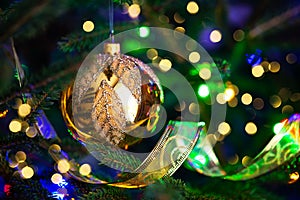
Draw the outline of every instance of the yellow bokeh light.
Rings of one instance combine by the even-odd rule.
[[[248,93],[246,93],[242,95],[241,100],[244,105],[248,105],[251,104],[252,100],[252,96]]]
[[[184,22],[185,20],[180,14],[176,12],[174,15],[174,19],[176,23],[180,23],[179,24]]]
[[[52,144],[49,148],[49,151],[54,151],[52,152],[59,153],[61,151],[61,147],[60,146],[56,144]]]
[[[22,128],[21,129],[22,133],[23,131],[24,133],[29,126],[28,122],[24,121],[22,121],[21,124]]]
[[[138,17],[141,11],[141,9],[139,5],[137,4],[132,4],[128,9],[128,13],[130,17],[134,19]]]
[[[18,167],[19,163],[15,160],[10,160],[9,163],[9,167],[14,168]]]
[[[151,60],[155,59],[158,55],[158,53],[156,49],[150,48],[152,49],[148,49],[146,53],[148,58]]]
[[[18,113],[20,117],[25,117],[30,114],[31,110],[31,106],[28,104],[24,104],[20,105],[18,109]]]
[[[37,135],[37,131],[35,127],[31,126],[27,128],[26,131],[26,135],[31,138],[35,137]]]
[[[86,21],[84,22],[82,27],[85,32],[92,32],[94,30],[94,26],[95,27],[93,22],[91,21]]]
[[[194,51],[197,47],[197,42],[194,40],[191,39],[187,41],[185,46],[187,50],[192,51]]]
[[[21,151],[19,151],[15,154],[15,158],[18,163],[22,163],[25,162],[26,158],[26,156],[25,152]]]
[[[235,96],[232,100],[228,101],[228,105],[231,107],[236,107],[238,104],[238,100]]]
[[[202,68],[201,70],[200,68],[199,75],[202,79],[207,80],[211,78],[211,70],[207,68]]]
[[[219,104],[225,104],[226,102],[225,94],[223,93],[219,93],[218,95],[217,93],[216,99]]]
[[[220,31],[218,30],[213,30],[210,34],[210,38],[211,42],[216,43],[220,42],[222,38],[222,35]]]
[[[264,73],[265,72],[264,68],[260,65],[255,65],[257,66],[252,67],[252,75],[257,78],[261,77]]]
[[[290,181],[289,179],[288,183],[291,184],[295,182],[299,179],[299,173],[298,172],[294,172],[289,175],[290,177]]]
[[[57,164],[57,169],[58,167],[59,172],[64,173],[68,172],[70,168],[70,164],[69,164],[68,160],[64,159],[60,159],[62,160],[59,160]]]
[[[190,113],[194,114],[195,115],[199,114],[200,112],[199,104],[193,102],[189,105],[189,109]]]
[[[244,31],[240,29],[236,30],[233,34],[233,38],[235,41],[239,41],[238,42],[243,40],[245,35]]]
[[[278,72],[280,69],[280,64],[278,62],[274,61],[272,62],[271,62],[269,66],[269,70],[274,73]]]
[[[196,63],[200,61],[200,54],[197,52],[191,52],[189,55],[189,61],[193,63]]]
[[[277,95],[273,95],[271,96],[269,101],[271,105],[275,108],[278,108],[281,104],[282,103],[281,98]]]
[[[299,101],[300,99],[300,93],[294,93],[290,96],[290,100],[293,102]]]
[[[168,59],[161,59],[159,63],[159,68],[164,72],[166,72],[170,70],[172,66],[172,62]]]
[[[59,184],[62,180],[63,178],[61,174],[57,173],[56,173],[52,175],[51,180],[53,184]]]
[[[242,159],[242,163],[244,167],[246,167],[251,163],[252,159],[252,158],[248,156],[244,156]]]
[[[20,131],[21,131],[22,127],[22,124],[20,120],[16,119],[15,119],[11,121],[9,125],[9,130],[12,132],[16,133]]]
[[[195,14],[199,11],[199,7],[197,3],[193,1],[190,1],[187,5],[186,10],[187,8],[187,11],[191,14]]]
[[[297,62],[297,56],[295,54],[291,53],[289,53],[288,55],[287,53],[286,60],[289,64],[293,64]]]
[[[235,93],[234,89],[230,87],[231,88],[226,88],[224,93],[225,95],[225,99],[226,101],[230,101],[235,97]]]
[[[292,114],[294,112],[294,108],[290,105],[285,105],[284,107],[283,105],[282,112],[284,114]]]
[[[91,172],[91,166],[88,164],[85,164],[81,165],[79,169],[79,173],[84,176],[86,176],[90,174]]]
[[[257,131],[257,126],[252,122],[248,122],[245,127],[245,131],[250,135],[252,135],[256,133]]]
[[[221,122],[218,126],[218,132],[222,135],[226,135],[230,133],[231,129],[230,125],[229,124],[225,122]]]
[[[264,105],[264,103],[263,99],[259,98],[255,98],[253,101],[253,107],[257,110],[259,110],[263,109]]]
[[[183,27],[177,27],[176,26],[175,31],[182,33],[185,33],[185,28]],[[179,35],[174,35],[177,36]]]
[[[22,177],[26,179],[30,179],[34,174],[34,170],[30,167],[28,166],[24,166],[26,167],[22,168],[21,173]]]
[[[268,72],[270,67],[270,63],[267,61],[262,61],[264,62],[260,62],[262,63],[260,64],[263,68],[265,72]]]
[[[234,165],[238,163],[239,159],[239,157],[236,153],[233,157],[228,160],[228,162],[230,165]]]
[[[159,15],[159,21],[163,23],[169,23],[169,18],[165,15]]]

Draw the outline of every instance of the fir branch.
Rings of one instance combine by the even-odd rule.
[[[85,51],[89,51],[96,46],[94,45],[99,43],[103,40],[108,38],[109,29],[107,28],[99,27],[91,33],[85,33],[81,31],[76,33],[73,33],[67,36],[62,38],[62,39],[58,44],[60,50],[66,53],[70,53],[75,51],[80,52]],[[115,27],[115,31],[119,32],[130,29],[130,28],[134,28],[136,26],[133,24],[128,24],[124,25],[120,25]]]
[[[129,5],[133,3],[132,0],[113,0],[114,3],[117,3],[121,5],[121,4],[125,4],[125,3],[129,4]]]
[[[96,190],[87,194],[84,194],[84,195],[80,197],[80,199],[85,200],[99,200],[97,199],[106,200],[124,200],[131,199],[128,194],[129,192],[123,189],[119,188],[112,187],[108,187],[106,188],[96,189]]]
[[[52,199],[49,192],[41,185],[40,181],[33,178],[29,179],[22,179],[19,177],[13,176],[10,182],[11,186],[10,191],[10,193],[6,199],[9,200],[21,199],[24,200],[33,200],[48,199]]]

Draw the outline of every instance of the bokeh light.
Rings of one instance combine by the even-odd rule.
[[[92,32],[94,30],[94,26],[95,27],[93,22],[91,21],[86,21],[84,22],[82,27],[85,32]]]
[[[187,8],[187,11],[191,14],[195,14],[199,11],[199,7],[197,3],[193,1],[190,1],[187,5],[186,10]]]
[[[148,49],[146,53],[148,58],[151,60],[155,59],[158,55],[158,53],[156,49],[150,48],[152,49]]]
[[[22,127],[21,121],[17,119],[13,119],[10,123],[9,126],[9,130],[12,132],[16,133],[20,131],[21,131]]]
[[[18,163],[22,163],[25,162],[26,158],[26,153],[22,151],[18,151],[15,155],[15,158]]]
[[[230,125],[226,122],[221,122],[218,126],[218,132],[222,135],[228,135],[230,133],[231,129]]]
[[[88,164],[85,164],[81,165],[79,169],[79,173],[84,176],[86,176],[90,174],[91,172],[91,166]]]
[[[150,35],[150,31],[149,27],[143,26],[138,29],[139,31],[139,36],[143,38],[145,38],[149,36]]]
[[[211,70],[207,68],[202,68],[201,70],[200,68],[199,75],[203,80],[207,80],[211,78]]]
[[[256,133],[257,131],[257,126],[252,122],[248,122],[245,127],[245,131],[250,135],[252,135]]]
[[[282,103],[281,98],[277,95],[273,95],[271,96],[269,101],[271,105],[275,108],[276,108],[280,107],[281,103]]]
[[[264,68],[260,65],[255,65],[257,66],[253,66],[252,69],[252,75],[257,78],[261,77],[264,73],[265,72]]]
[[[246,93],[242,95],[241,100],[244,105],[248,105],[251,104],[252,100],[252,96],[248,93]]]
[[[286,60],[289,64],[293,64],[297,62],[297,56],[294,54],[292,53],[290,53],[286,55]]]
[[[239,156],[236,154],[228,160],[228,162],[230,165],[234,165],[238,163],[239,159]]]
[[[273,127],[273,132],[276,134],[280,133],[280,130],[283,128],[284,124],[280,122],[278,123],[276,123]]]
[[[220,42],[222,38],[222,35],[220,31],[218,30],[213,30],[210,34],[210,38],[211,42],[216,43]]]
[[[292,114],[294,112],[294,108],[290,105],[286,105],[282,107],[282,114]]]
[[[35,127],[31,126],[27,128],[26,131],[25,130],[27,136],[31,138],[35,137],[37,135],[37,131]]]
[[[293,102],[295,102],[300,101],[300,93],[294,93],[290,96],[290,100]]]
[[[59,160],[57,164],[57,169],[58,167],[59,172],[64,173],[68,172],[70,168],[70,164],[69,164],[68,160],[64,159],[60,159],[62,160]]]
[[[269,70],[274,73],[278,72],[280,69],[280,64],[276,61],[272,61],[274,62],[271,62],[269,66]]]
[[[264,105],[264,103],[263,99],[259,98],[255,98],[253,101],[253,107],[257,110],[259,110],[263,109]]]
[[[189,109],[190,113],[194,114],[195,115],[199,114],[200,112],[199,104],[197,103],[192,102],[189,106]]]
[[[187,44],[185,45],[187,50],[192,51],[194,51],[197,47],[197,42],[193,40],[189,40],[185,43]]]
[[[180,14],[176,12],[174,15],[174,20],[176,23],[180,23],[179,24],[184,22],[185,20]]]
[[[159,63],[159,67],[161,71],[166,72],[170,70],[172,66],[172,62],[168,59],[161,59]]]
[[[186,28],[182,27],[178,26],[180,27],[176,27],[174,30],[181,33],[185,33],[185,29]],[[174,35],[177,37],[178,37],[178,35]]]
[[[227,101],[231,101],[235,96],[235,92],[233,88],[229,87],[230,88],[226,88],[224,93],[225,97],[226,102]]]
[[[137,18],[140,14],[141,10],[140,6],[137,4],[132,4],[128,9],[128,15],[133,19]]]
[[[216,97],[216,101],[220,104],[225,104],[226,102],[226,97],[224,93],[218,93]]]
[[[189,61],[193,63],[196,63],[200,61],[200,54],[197,52],[191,52],[189,55]]]
[[[63,178],[61,174],[57,173],[56,173],[52,175],[51,180],[53,184],[59,184],[62,180]]]
[[[26,165],[23,169],[22,167],[21,174],[24,179],[29,179],[34,175],[34,171],[31,167],[27,166]]]
[[[228,100],[228,105],[231,107],[236,107],[238,104],[238,100],[235,96],[234,98],[229,101]]]
[[[209,94],[209,89],[207,85],[205,84],[201,84],[198,89],[198,93],[200,97],[207,97]]]
[[[242,41],[244,39],[245,35],[244,31],[240,29],[236,30],[233,34],[233,39],[238,42]]]
[[[251,163],[252,159],[252,158],[248,156],[244,156],[242,159],[242,164],[245,168],[246,167]]]
[[[31,106],[28,104],[21,104],[18,109],[18,115],[21,117],[25,117],[30,114],[31,110]]]

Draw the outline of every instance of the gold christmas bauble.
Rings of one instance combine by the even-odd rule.
[[[75,138],[84,142],[91,137],[99,141],[105,141],[118,146],[125,147],[137,141],[142,137],[145,137],[155,131],[159,117],[160,105],[163,101],[163,95],[162,88],[157,77],[152,69],[141,61],[133,57],[117,53],[119,48],[115,44],[106,46],[103,54],[98,54],[91,59],[90,64],[86,68],[79,70],[74,85],[63,92],[62,101],[62,112],[68,126],[72,131]]]

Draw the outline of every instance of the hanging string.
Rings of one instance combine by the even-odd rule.
[[[113,0],[109,0],[109,33],[110,39],[113,44],[114,41],[114,23],[113,25],[114,15]]]

